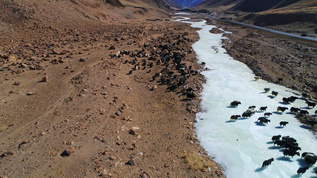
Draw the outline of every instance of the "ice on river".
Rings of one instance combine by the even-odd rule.
[[[226,52],[221,43],[222,34],[211,34],[209,31],[215,26],[206,25],[204,20],[200,22],[192,22],[192,26],[198,28],[200,40],[193,45],[195,51],[200,62],[206,62],[206,67],[211,70],[201,72],[207,79],[201,94],[201,106],[202,112],[197,114],[196,132],[201,144],[208,153],[224,170],[227,177],[247,178],[260,177],[297,177],[297,168],[305,166],[304,161],[297,154],[293,157],[283,156],[283,149],[273,145],[270,138],[274,135],[290,136],[295,138],[301,148],[300,153],[305,152],[313,152],[317,155],[317,144],[315,136],[308,130],[287,110],[283,113],[275,111],[278,106],[289,107],[287,108],[296,107],[307,109],[312,115],[316,108],[308,110],[304,100],[297,100],[293,103],[288,105],[281,103],[283,97],[294,96],[294,93],[298,93],[282,86],[272,84],[262,80],[254,80],[255,75],[246,65],[231,58]],[[233,123],[229,121],[231,115],[241,114],[254,104],[258,110],[260,106],[267,106],[267,112],[273,112],[273,115],[267,118],[272,122],[262,125],[256,122],[258,118],[264,116],[264,112],[258,112],[250,118],[246,119],[239,119]],[[317,165],[316,163],[301,177],[316,177],[315,173]],[[261,168],[263,161],[271,158],[275,159],[269,167]],[[239,100],[242,104],[235,108],[228,107],[233,100]],[[285,127],[279,127],[280,121],[287,121],[290,123]],[[272,98],[270,94],[273,89],[279,93],[277,97]],[[270,93],[264,93],[264,88],[271,88]]]

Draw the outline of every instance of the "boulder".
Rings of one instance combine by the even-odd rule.
[[[17,62],[17,58],[16,55],[12,54],[11,53],[8,57],[8,62],[16,63]]]

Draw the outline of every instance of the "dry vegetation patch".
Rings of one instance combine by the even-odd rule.
[[[211,168],[215,167],[215,163],[210,160],[210,158],[206,158],[205,156],[194,153],[185,153],[184,156],[185,162],[189,167],[191,169],[203,171],[210,171],[210,167]]]

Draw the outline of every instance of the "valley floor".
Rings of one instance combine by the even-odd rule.
[[[89,25],[75,30],[60,29],[53,24],[45,29],[39,24],[11,35],[22,36],[23,40],[10,41],[3,39],[1,51],[0,92],[0,177],[150,177],[224,177],[221,168],[212,161],[201,147],[194,133],[194,126],[195,113],[199,111],[199,101],[198,97],[204,78],[196,71],[202,67],[196,63],[195,54],[190,46],[198,39],[196,31],[187,24],[159,20],[135,21],[119,22],[108,25]]]
[[[221,168],[209,158],[198,142],[194,132],[195,113],[199,111],[199,93],[202,89],[203,77],[194,71],[201,70],[191,46],[198,38],[196,31],[187,24],[177,23],[164,20],[146,20],[114,21],[109,25],[91,24],[75,29],[60,28],[54,24],[44,25],[35,23],[1,36],[0,60],[1,64],[0,77],[0,177],[117,177],[224,177]],[[236,59],[246,63],[261,78],[303,91],[311,94],[312,98],[316,97],[316,44],[288,40],[232,26],[221,24],[223,28],[234,33],[230,36],[232,43],[226,46],[230,54]]]

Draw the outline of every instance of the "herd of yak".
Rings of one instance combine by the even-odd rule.
[[[274,145],[280,147],[283,151],[283,155],[292,157],[296,155],[300,156],[299,150],[301,150],[296,140],[289,136],[274,135],[272,138]],[[305,167],[301,167],[297,170],[297,174],[303,174],[311,167],[316,163],[317,159],[317,155],[311,152],[302,152],[301,157],[305,163]],[[305,99],[307,106],[307,108],[311,109],[315,107],[316,103],[308,100],[304,96],[300,98],[296,96],[292,96],[290,97],[285,97],[281,100],[283,104],[290,104],[294,102],[298,99]],[[242,115],[232,115],[229,121],[234,121],[240,118],[246,118],[250,117],[258,111],[255,110],[256,106],[250,106],[247,111],[243,112]],[[292,107],[290,108],[282,106],[277,107],[277,111],[282,113],[286,110],[290,109],[290,112],[294,114],[309,115],[309,111],[298,108]],[[269,112],[265,112],[268,106],[262,106],[257,110],[264,113],[264,117],[259,117],[257,121],[258,124],[267,124],[271,121],[267,118],[273,113]],[[262,164],[262,168],[263,168],[271,164],[274,160],[274,158],[266,159]],[[242,102],[238,101],[234,101],[230,103],[230,107],[237,107]],[[309,122],[310,127],[317,124],[317,118]],[[278,125],[285,127],[288,123],[288,121],[281,121]],[[278,94],[278,92],[272,90],[271,95],[272,97],[276,97]],[[267,93],[271,90],[268,88],[264,88],[265,93]],[[317,176],[317,170],[315,167],[315,172]],[[317,114],[317,109],[314,113]]]

